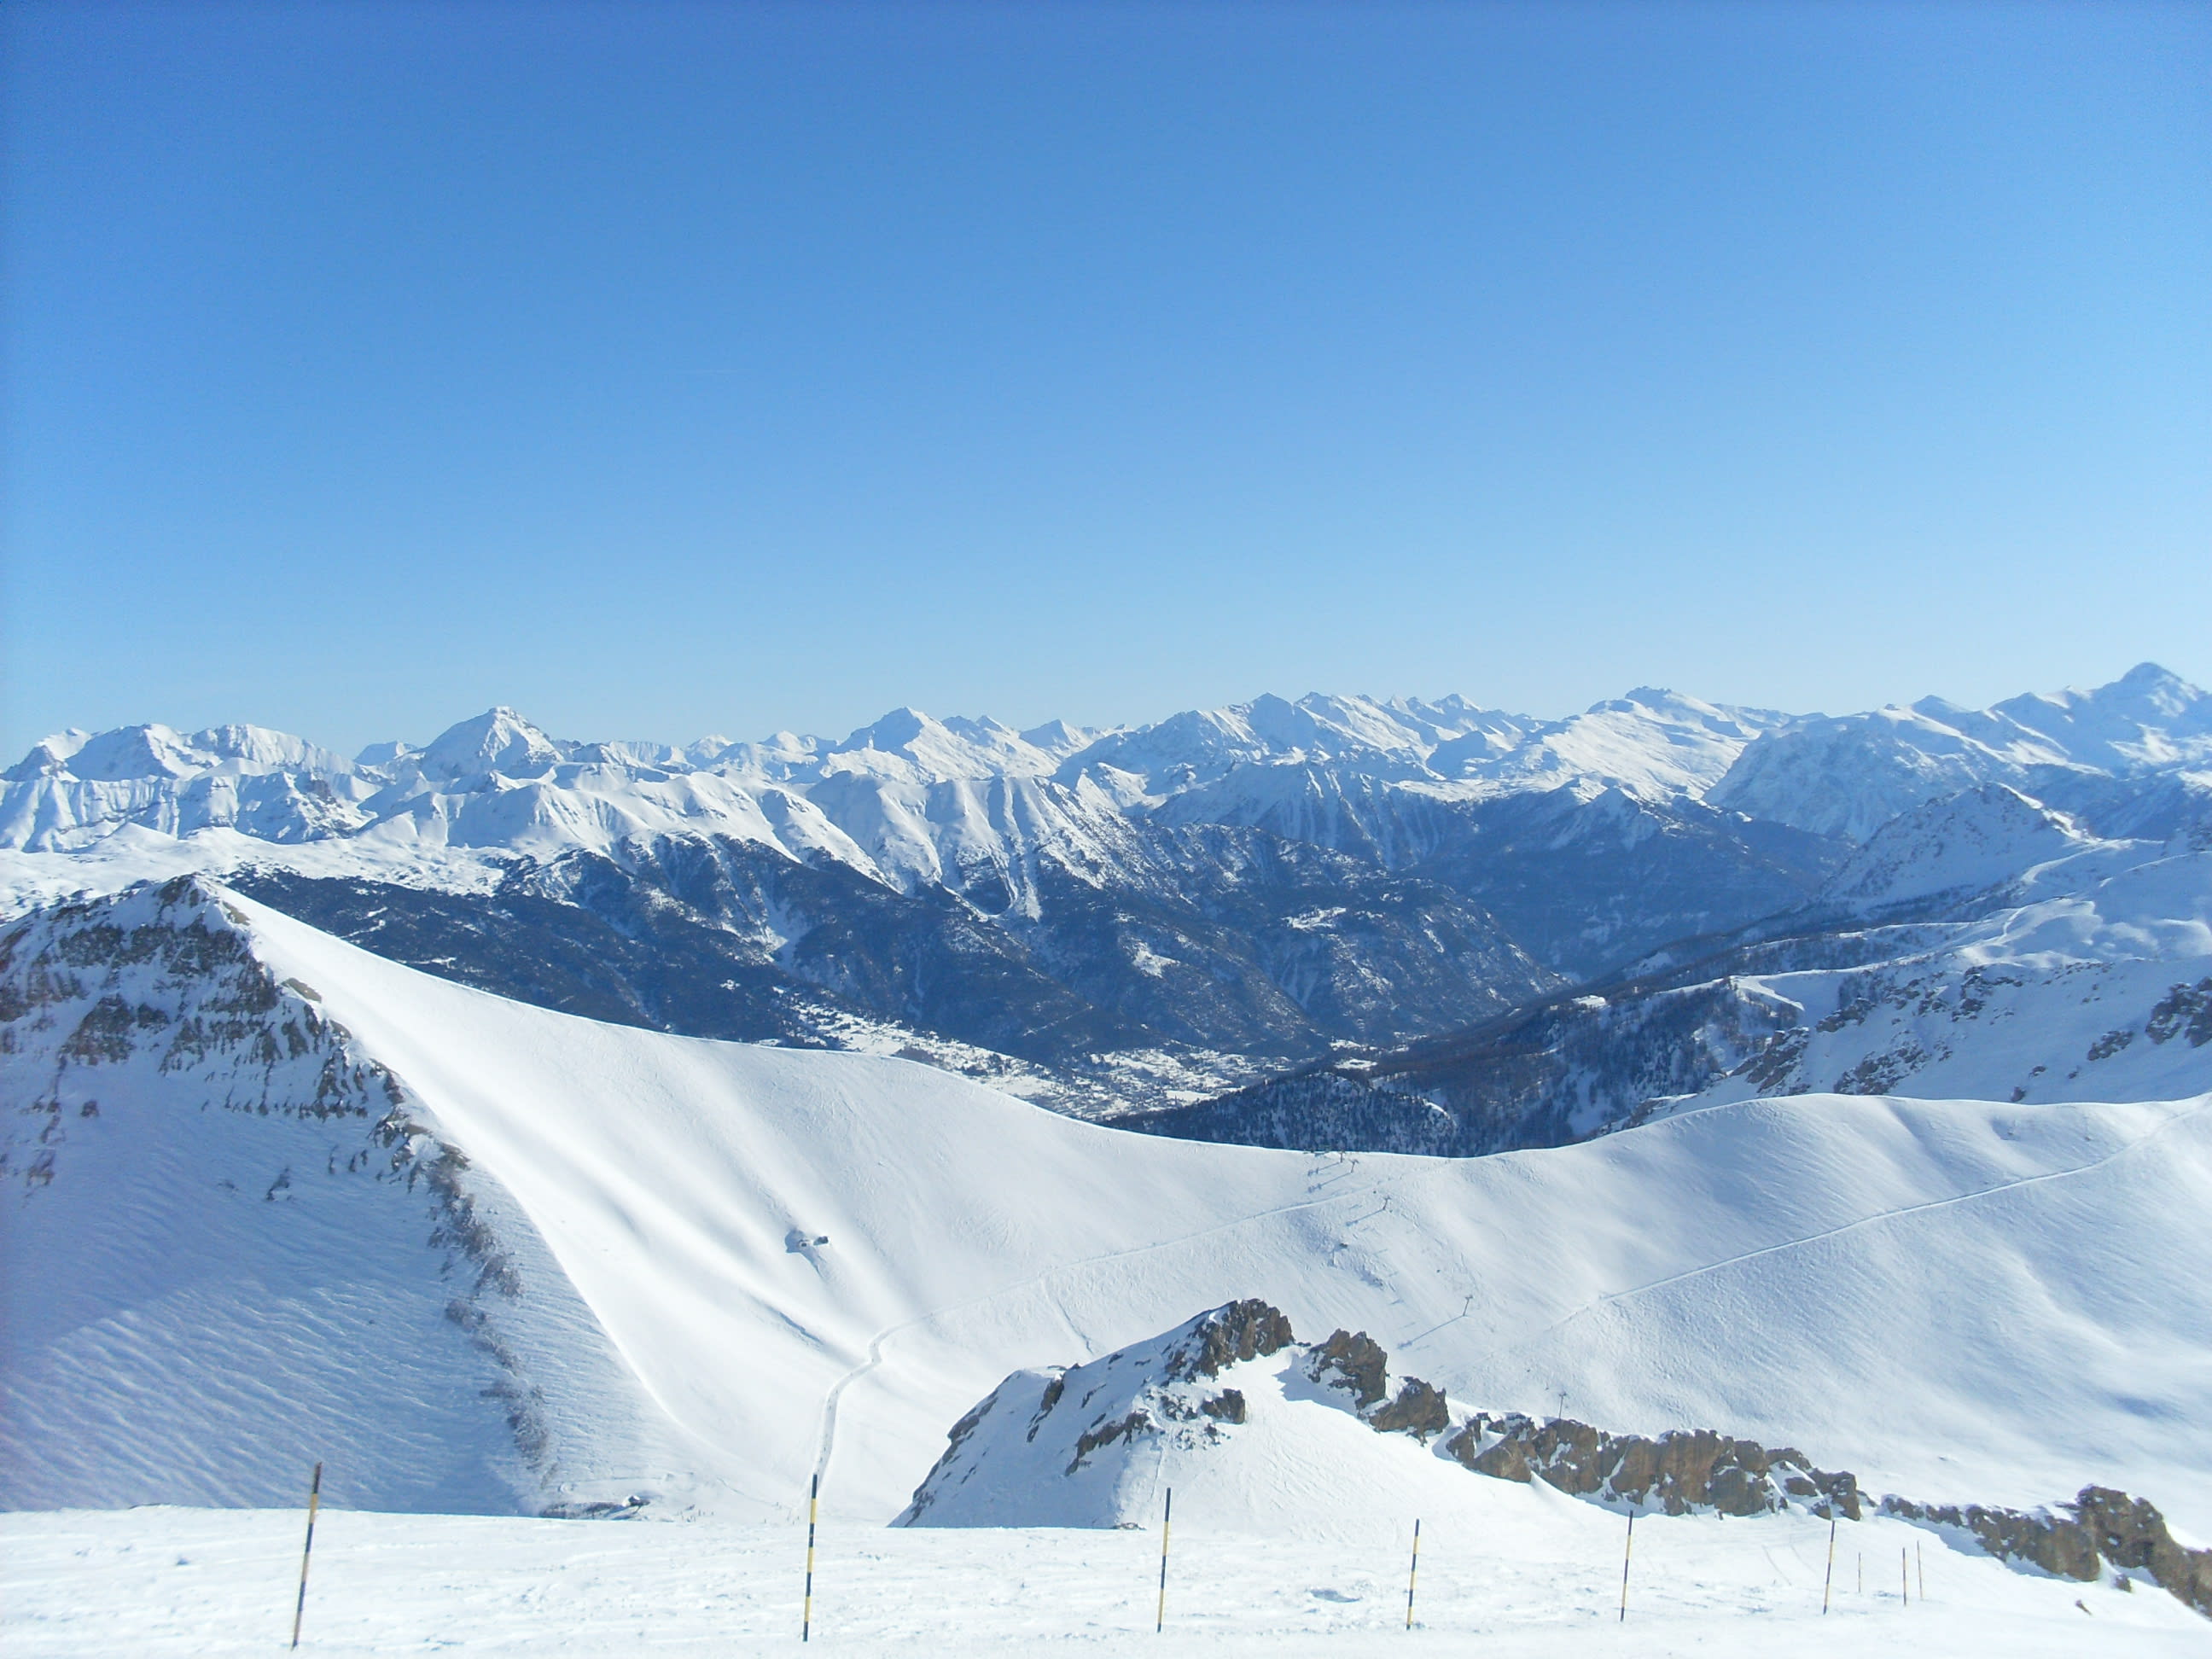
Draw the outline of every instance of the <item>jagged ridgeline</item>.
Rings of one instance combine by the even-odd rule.
[[[429,972],[541,1006],[684,1035],[905,1054],[1085,1116],[1191,1108],[1139,1127],[1264,1146],[1462,1152],[1559,1144],[1742,1079],[1765,1089],[1959,1087],[2003,1020],[2009,1037],[2045,1023],[1999,951],[1961,932],[2019,905],[2090,895],[2118,859],[2140,864],[2203,842],[2212,822],[2212,698],[2148,664],[2111,685],[1967,710],[1939,701],[1834,720],[1718,705],[1647,688],[1553,721],[1445,700],[1267,699],[1124,730],[1028,729],[899,710],[839,741],[781,734],[758,743],[581,743],[554,738],[504,708],[459,724],[428,744],[377,744],[353,759],[250,726],[58,733],[0,778],[0,846],[21,850],[12,906],[198,868],[319,927]],[[2155,1033],[2145,1013],[2029,1055],[2001,1085],[2040,1100],[2134,1091]],[[2184,926],[2122,933],[2118,921],[2065,963],[2169,962],[2149,1000],[2208,977]],[[2185,924],[2197,900],[2179,890],[2136,920]],[[2097,1038],[2131,1031],[2136,1054],[2086,1055]],[[1959,1018],[1930,1022],[1922,1005],[1948,997]]]
[[[898,1520],[903,1525],[1136,1527],[1153,1522],[1161,1492],[1172,1486],[1182,1517],[1229,1530],[1265,1531],[1285,1518],[1268,1506],[1322,1501],[1353,1532],[1444,1508],[1466,1474],[1547,1487],[1618,1510],[1741,1517],[1795,1509],[1856,1522],[1875,1512],[1927,1525],[1948,1542],[2033,1570],[2090,1583],[2110,1572],[2142,1574],[2199,1612],[2212,1616],[2212,1551],[2182,1547],[2152,1504],[2107,1488],[2085,1487],[2072,1502],[2032,1511],[1866,1495],[1854,1474],[1819,1469],[1804,1453],[1696,1428],[1647,1436],[1610,1432],[1568,1418],[1453,1412],[1444,1393],[1417,1377],[1392,1380],[1388,1353],[1367,1334],[1339,1329],[1320,1343],[1300,1344],[1282,1311],[1255,1297],[1214,1308],[1153,1339],[1077,1366],[1015,1372],[951,1427],[946,1449]]]

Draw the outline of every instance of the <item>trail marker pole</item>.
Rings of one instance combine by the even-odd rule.
[[[319,1508],[319,1487],[323,1465],[319,1461],[313,1467],[302,1560],[290,1646],[295,1651],[300,1643],[315,1522]]]
[[[1860,1552],[1856,1557],[1856,1593],[1863,1597],[1864,1592],[1864,1583],[1863,1553]]]
[[[1172,1509],[1172,1488],[1166,1490],[1164,1517],[1158,1596],[1156,1610],[1156,1634],[1164,1632],[1165,1595],[1166,1592]]]
[[[1407,1605],[1406,1628],[1410,1631],[1413,1626],[1413,1613],[1421,1522],[1417,1517],[1413,1530],[1411,1564],[1409,1567],[1408,1589]]]
[[[1829,1610],[1832,1582],[1838,1518],[1832,1505],[1831,1511],[1831,1533],[1828,1546],[1826,1568],[1824,1584],[1822,1614],[1826,1616]]]
[[[811,1583],[814,1574],[816,1534],[818,1507],[819,1474],[817,1471],[811,1479],[808,1516],[808,1528],[802,1620],[802,1643],[811,1641]]]
[[[1900,1588],[1901,1605],[1910,1607],[1910,1584],[1907,1551],[1900,1547]]]
[[[1926,1599],[1924,1571],[1924,1557],[1922,1542],[1916,1540],[1914,1547],[1915,1561],[1918,1592],[1923,1605]]]
[[[1629,1513],[1624,1552],[1624,1562],[1619,1621],[1625,1624],[1628,1597],[1630,1564],[1632,1550],[1633,1524],[1637,1515],[1632,1506]]]

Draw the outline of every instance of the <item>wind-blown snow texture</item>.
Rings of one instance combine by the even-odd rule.
[[[1574,1413],[1624,1432],[1705,1425],[1779,1444],[1923,1500],[2036,1505],[2095,1481],[2142,1492],[2201,1537],[2212,1403],[2212,1101],[2020,1105],[1812,1095],[1696,1110],[1579,1146],[1467,1161],[1326,1156],[1176,1142],[1083,1124],[911,1062],[681,1039],[523,1006],[392,963],[243,898],[191,882],[26,917],[4,935],[8,1348],[0,1499],[10,1504],[275,1501],[312,1452],[328,1455],[339,1503],[514,1510],[648,1499],[647,1510],[784,1516],[817,1468],[834,1514],[886,1520],[905,1505],[957,1416],[1012,1370],[1107,1351],[1237,1297],[1264,1297],[1305,1331],[1364,1330],[1460,1403],[1550,1414],[1563,1389]]]

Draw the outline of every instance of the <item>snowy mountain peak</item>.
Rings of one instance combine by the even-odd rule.
[[[411,759],[425,777],[440,781],[462,782],[480,780],[494,774],[519,780],[543,776],[566,757],[568,746],[558,744],[512,708],[502,704],[448,728]]]
[[[926,714],[908,705],[892,709],[869,726],[856,729],[837,747],[843,750],[878,750],[887,752],[901,752],[925,734],[945,729]]]
[[[1886,822],[1922,803],[1996,781],[2041,792],[2052,772],[2130,777],[2176,766],[2212,764],[2212,697],[2155,665],[2146,663],[2095,690],[2025,695],[1978,711],[1936,697],[1834,719],[1809,719],[1764,734],[1742,752],[1706,797],[1713,805],[1809,830],[1863,840]]]
[[[819,746],[811,775],[821,778],[854,774],[896,783],[931,785],[967,779],[1038,776],[1051,772],[1058,757],[1030,743],[995,719],[957,716],[940,720],[911,707],[901,707],[839,742]],[[785,775],[806,776],[808,769],[793,757]]]
[[[1055,719],[1018,733],[1023,742],[1058,761],[1087,746],[1104,733],[1073,725],[1062,720]]]
[[[2045,737],[2078,763],[2124,772],[2182,763],[2212,763],[2212,696],[2155,664],[2145,661],[2116,681],[2093,690],[2027,695],[1996,705],[1994,711]]]
[[[34,744],[24,757],[0,776],[9,782],[27,782],[43,776],[69,775],[70,761],[95,735],[84,729],[73,727],[46,738]]]
[[[1382,1435],[1424,1443],[1449,1426],[1445,1395],[1420,1379],[1406,1379],[1391,1397],[1385,1352],[1365,1334],[1339,1330],[1320,1345],[1298,1344],[1285,1315],[1263,1300],[1244,1299],[1214,1309],[1154,1338],[1078,1366],[1016,1372],[953,1425],[945,1453],[916,1491],[902,1524],[1121,1527],[1146,1521],[1158,1486],[1173,1486],[1213,1524],[1254,1524],[1264,1494],[1292,1484],[1356,1491]],[[1395,1454],[1401,1465],[1417,1461],[1416,1447],[1400,1444]]]
[[[290,734],[251,725],[225,725],[186,735],[161,723],[146,723],[94,734],[75,728],[44,739],[3,776],[9,782],[27,782],[43,776],[100,783],[189,780],[216,772],[235,776],[257,776],[295,768],[339,775],[354,769],[343,758]]]

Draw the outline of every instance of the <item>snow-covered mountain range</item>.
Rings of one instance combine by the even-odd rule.
[[[1102,732],[893,713],[838,741],[781,732],[757,742],[586,743],[556,738],[500,708],[422,744],[379,743],[349,761],[299,738],[245,726],[185,734],[156,725],[49,738],[0,779],[0,906],[8,910],[198,872],[399,960],[541,1006],[679,1033],[910,1054],[1084,1115],[1183,1106],[1321,1065],[1373,1064],[1405,1046],[1517,1029],[1581,989],[1704,954],[1740,933],[1827,936],[1839,920],[1937,904],[1960,926],[1992,910],[2005,884],[2054,860],[2078,871],[2150,861],[2212,823],[2212,698],[2148,664],[2109,685],[1966,710],[1939,700],[1837,719],[1721,706],[1645,688],[1559,721],[1439,702],[1310,696],[1179,714],[1148,726]],[[1711,1066],[1701,1060],[1576,1103],[1522,1090],[1475,1140],[1528,1145],[1601,1126],[1659,1095],[1697,1092]],[[1747,991],[1724,1018],[1763,1042],[1779,1009]],[[1852,921],[1848,954],[1887,948]]]
[[[2148,669],[2094,693],[1802,720],[1646,691],[1550,724],[1446,703],[1272,701],[1108,733],[894,715],[843,742],[573,744],[498,709],[420,748],[380,744],[352,761],[252,728],[71,734],[43,744],[0,785],[0,1507],[283,1502],[318,1461],[340,1506],[544,1515],[788,1519],[813,1476],[848,1522],[1146,1525],[1166,1483],[1200,1528],[1365,1538],[1413,1515],[1584,1547],[1592,1501],[1809,1524],[1821,1507],[2118,1591],[2131,1572],[2212,1607],[2207,1440],[2212,1232],[2212,785],[2202,694]]]
[[[1195,1104],[1157,1109],[1124,1121],[1155,1133],[1272,1146],[1355,1146],[1458,1155],[1567,1140],[1719,1101],[1813,1091],[2043,1101],[2166,1098],[2212,1088],[2212,835],[2201,827],[2164,842],[2103,840],[2002,785],[1916,807],[1877,831],[1803,908],[1724,937],[1690,940],[1468,1030],[1386,1054],[1349,1057]]]
[[[1575,1416],[1621,1435],[1717,1429],[1930,1504],[2045,1504],[2095,1482],[2148,1497],[2197,1536],[2206,1529],[2212,1280],[2185,1267],[2212,1254],[2212,1095],[2166,1103],[2041,1104],[1817,1095],[1715,1106],[1576,1146],[1468,1160],[1321,1155],[1164,1139],[1080,1122],[911,1061],[684,1039],[529,1007],[398,965],[198,877],[24,916],[0,934],[0,1233],[8,1304],[0,1355],[0,1504],[280,1503],[314,1459],[342,1507],[787,1516],[817,1471],[834,1514],[887,1521],[909,1504],[958,1418],[1010,1373],[1124,1350],[1205,1309],[1258,1297],[1301,1333],[1371,1333],[1401,1376],[1387,1387],[1353,1346],[1299,1361],[1357,1444],[1397,1447],[1316,1523],[1371,1527],[1410,1483],[1492,1484],[1419,1460],[1442,1445],[1415,1374],[1465,1410]],[[1300,1441],[1288,1419],[1259,1488],[1294,1478]],[[1239,1338],[1201,1392],[1238,1387]],[[1074,1397],[1054,1439],[1091,1425]]]

